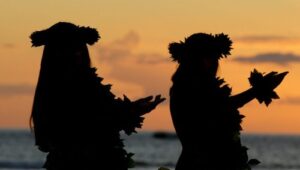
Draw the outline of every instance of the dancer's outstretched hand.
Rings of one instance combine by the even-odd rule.
[[[161,95],[156,95],[153,101],[153,96],[150,96],[136,100],[137,101],[130,101],[130,99],[126,96],[124,94],[124,98],[123,103],[124,101],[125,105],[129,107],[129,114],[124,118],[124,122],[123,123],[122,128],[128,136],[129,135],[133,133],[136,133],[136,128],[141,128],[144,119],[143,115],[150,112],[151,111],[159,104],[165,100],[165,98],[162,98]]]
[[[144,114],[148,113],[154,109],[155,109],[156,106],[165,100],[165,98],[162,98],[161,95],[157,95],[157,97],[156,95],[153,101],[153,96],[149,96],[144,98],[139,99],[135,101],[133,101],[133,104],[134,108],[132,108],[140,114],[140,115],[144,115]]]

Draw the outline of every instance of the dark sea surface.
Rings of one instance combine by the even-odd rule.
[[[257,170],[300,170],[300,136],[282,135],[260,135],[248,134],[242,136],[243,143],[250,148],[248,152],[250,158],[253,157],[258,159],[263,163],[252,169]],[[160,167],[167,167],[173,170],[181,149],[180,145],[175,135],[171,133],[166,134],[166,136],[160,134],[159,138],[153,137],[154,133],[150,132],[140,132],[139,134],[135,134],[129,137],[125,137],[127,151],[135,153],[134,158],[136,161],[136,167],[131,170],[156,170]],[[38,151],[34,144],[33,137],[28,130],[0,130],[0,170],[40,170],[46,155]]]

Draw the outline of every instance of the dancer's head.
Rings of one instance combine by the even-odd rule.
[[[87,44],[91,45],[95,43],[100,37],[96,29],[91,28],[87,27],[80,27],[75,25],[71,23],[64,22],[60,22],[56,24],[45,30],[33,32],[30,37],[32,41],[32,46],[36,47],[44,45],[44,50],[42,58],[41,69],[44,69],[45,66],[48,71],[53,70],[70,69],[75,68],[90,67],[90,58],[88,53]]]
[[[218,61],[220,58],[227,57],[230,53],[232,42],[227,35],[223,34],[224,33],[214,35],[210,34],[202,33],[195,33],[190,36],[183,41],[178,42],[174,42],[169,45],[169,52],[173,60],[178,62],[180,65],[193,68],[194,67],[199,69],[197,70],[201,70],[204,72],[208,72],[216,74],[218,67]]]

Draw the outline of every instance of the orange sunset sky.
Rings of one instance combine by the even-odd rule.
[[[105,78],[104,82],[113,84],[112,92],[121,97],[124,93],[133,99],[149,95],[161,94],[168,99],[168,91],[171,84],[170,79],[177,66],[169,57],[167,47],[170,42],[182,40],[191,34],[196,32],[217,33],[223,32],[230,35],[234,43],[231,57],[221,60],[219,76],[224,77],[227,82],[233,89],[234,94],[249,88],[248,77],[254,68],[262,72],[277,71],[286,71],[290,72],[282,84],[276,90],[282,99],[274,101],[269,107],[261,105],[255,100],[239,110],[246,116],[243,123],[244,131],[248,133],[271,133],[300,134],[300,40],[300,0],[274,0],[270,1],[254,0],[249,1],[231,0],[213,0],[209,1],[193,0],[132,0],[128,1],[120,0],[90,0],[86,1],[78,0],[53,0],[49,1],[31,0],[2,0],[0,6],[0,128],[29,128],[29,118],[43,47],[31,48],[29,36],[33,31],[45,29],[59,21],[67,21],[83,26],[90,26],[98,29],[102,38],[97,44],[89,47],[93,65],[98,68],[99,75]],[[167,100],[154,111],[147,116],[142,130],[164,130],[173,131]]]

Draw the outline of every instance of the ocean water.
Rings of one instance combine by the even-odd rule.
[[[242,136],[243,143],[250,148],[248,152],[250,158],[253,157],[258,159],[263,163],[252,169],[257,170],[300,170],[300,136],[274,135],[258,135],[250,134]],[[156,170],[160,167],[167,167],[173,170],[181,149],[180,145],[177,139],[171,134],[165,138],[154,138],[152,132],[140,132],[139,134],[135,134],[129,137],[125,137],[127,151],[135,153],[134,158],[136,161],[136,167],[131,170]],[[33,136],[27,130],[0,130],[0,170],[41,170],[41,167],[45,159],[45,154],[39,152],[34,145]]]

